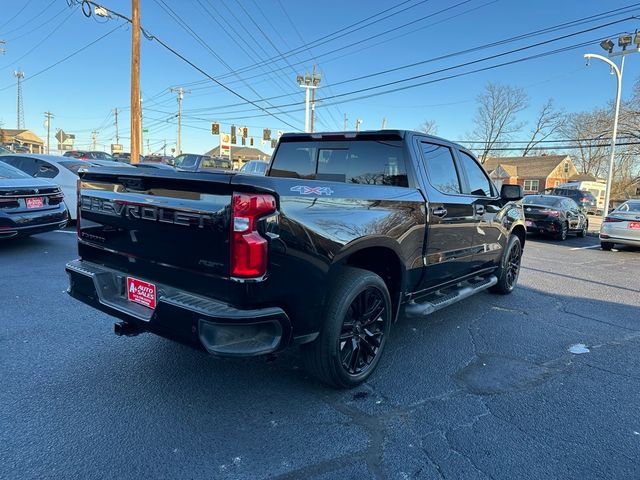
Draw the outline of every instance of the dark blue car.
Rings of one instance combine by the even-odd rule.
[[[0,162],[0,240],[20,236],[26,236],[58,229],[66,226],[68,219],[68,213],[63,199],[64,195],[58,186],[44,179],[31,177],[10,165]]]

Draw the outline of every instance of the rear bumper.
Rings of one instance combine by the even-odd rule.
[[[49,212],[30,215],[20,215],[20,218],[7,217],[0,217],[0,239],[4,239],[22,236],[42,233],[63,228],[68,224],[68,217],[67,210],[64,208],[54,212]]]
[[[528,233],[554,234],[558,233],[561,229],[561,221],[532,220],[528,220],[534,224],[530,225],[526,225],[526,229]]]
[[[150,332],[208,352],[218,356],[244,357],[268,354],[283,349],[291,343],[292,327],[289,318],[282,309],[274,307],[246,310],[236,308],[222,302],[156,283],[156,307],[152,309],[127,300],[126,285],[127,274],[85,261],[75,260],[65,265],[70,281],[68,292],[72,297],[124,321],[116,326],[116,333],[127,335]]]

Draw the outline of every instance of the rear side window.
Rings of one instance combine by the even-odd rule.
[[[310,180],[315,178],[317,147],[313,142],[296,143],[289,143],[285,142],[280,144],[277,151],[270,174],[270,176],[306,179]]]
[[[402,142],[396,141],[359,140],[359,141],[313,142],[284,142],[280,144],[271,169],[270,176],[310,179],[340,182],[353,184],[386,185],[408,187],[408,182],[404,159]]]
[[[447,147],[424,142],[421,144],[425,164],[430,183],[442,193],[453,194],[457,194],[461,193],[460,183],[453,156],[451,150]]]

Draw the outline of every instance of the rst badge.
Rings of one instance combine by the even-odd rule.
[[[291,187],[290,191],[294,192],[298,192],[299,194],[306,195],[325,195],[330,196],[335,192],[329,187],[311,187],[298,185],[298,186]]]

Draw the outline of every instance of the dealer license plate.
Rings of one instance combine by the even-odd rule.
[[[156,287],[154,284],[131,277],[127,277],[127,290],[128,300],[132,302],[138,303],[146,307],[154,309],[156,306]]]
[[[26,205],[28,209],[38,208],[42,208],[44,204],[43,202],[43,198],[41,197],[27,197],[26,200]]]

